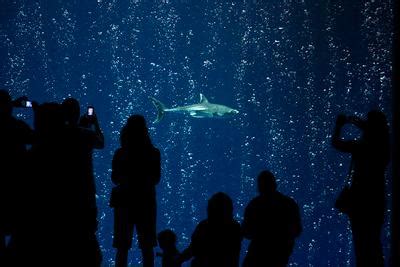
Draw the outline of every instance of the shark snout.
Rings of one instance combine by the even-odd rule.
[[[231,114],[237,114],[240,112],[238,110],[234,109],[231,111]]]

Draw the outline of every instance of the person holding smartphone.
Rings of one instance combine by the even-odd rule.
[[[382,249],[380,238],[381,230],[384,222],[385,200],[385,171],[390,158],[389,129],[385,115],[381,111],[373,110],[368,113],[366,120],[353,116],[338,115],[332,139],[332,143],[333,147],[342,152],[351,154],[353,167],[352,177],[352,182],[350,188],[350,197],[351,201],[348,215],[351,225],[357,266],[383,267],[384,263]],[[362,136],[356,140],[342,140],[341,135],[342,127],[346,124],[352,124],[362,130]]]
[[[26,188],[25,177],[29,174],[25,172],[27,168],[27,145],[33,144],[34,138],[34,132],[26,123],[13,117],[12,112],[14,107],[24,107],[20,98],[12,102],[11,95],[5,90],[0,90],[0,215],[0,266],[9,266],[13,260],[13,256],[15,253],[15,238],[21,230],[20,216],[19,215],[25,211],[24,198],[24,192]],[[8,236],[10,241],[6,243],[6,236]]]
[[[62,139],[62,149],[63,171],[62,176],[66,185],[63,190],[69,197],[65,206],[69,209],[70,216],[66,224],[70,236],[75,238],[69,239],[70,245],[75,248],[73,253],[68,257],[79,261],[86,266],[101,266],[101,254],[96,234],[98,223],[97,217],[96,192],[96,187],[95,178],[93,172],[93,162],[92,155],[94,149],[100,149],[104,148],[104,137],[93,106],[88,107],[84,114],[80,116],[80,104],[75,98],[68,98],[63,101],[62,106],[64,115],[65,127]]]

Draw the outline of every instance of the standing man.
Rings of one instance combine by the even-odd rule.
[[[61,140],[62,145],[61,154],[63,170],[60,174],[64,182],[64,189],[65,195],[70,197],[66,198],[65,206],[69,214],[73,214],[65,225],[65,229],[71,234],[66,236],[70,247],[75,247],[72,257],[82,262],[83,265],[90,267],[97,267],[101,265],[101,254],[96,235],[98,221],[97,220],[96,191],[95,181],[93,170],[92,154],[94,149],[100,149],[104,148],[104,137],[95,113],[93,107],[90,107],[91,112],[86,112],[81,118],[80,111],[80,104],[75,98],[68,98],[63,101],[62,106],[65,124]]]
[[[242,226],[243,236],[251,241],[243,265],[245,267],[282,267],[287,266],[289,258],[292,253],[296,239],[302,231],[301,219],[298,206],[293,199],[277,191],[277,185],[274,175],[269,171],[262,171],[258,177],[258,186],[259,196],[255,197],[248,205],[245,210],[244,219]]]

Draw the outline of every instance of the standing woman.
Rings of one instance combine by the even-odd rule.
[[[140,115],[133,115],[128,119],[127,124],[121,129],[120,140],[121,146],[115,153],[112,164],[112,181],[115,185],[112,191],[110,206],[114,208],[114,235],[113,246],[117,249],[116,258],[116,267],[127,267],[128,252],[132,245],[132,241],[134,228],[136,228],[138,238],[139,246],[142,252],[143,262],[144,267],[154,267],[154,254],[153,249],[156,245],[156,195],[155,186],[159,183],[161,170],[160,163],[160,153],[158,149],[153,146],[150,138],[144,117]]]
[[[381,231],[384,222],[385,200],[385,170],[389,162],[390,156],[389,131],[385,115],[379,111],[373,110],[368,113],[366,121],[356,117],[348,117],[340,114],[337,118],[336,125],[332,141],[333,146],[338,150],[344,152],[351,153],[352,157],[352,183],[350,187],[348,200],[346,203],[347,214],[349,217],[351,225],[357,266],[383,267],[384,263],[381,243],[380,239]],[[347,141],[343,140],[340,136],[342,127],[347,123],[351,123],[362,130],[362,135],[360,139]]]

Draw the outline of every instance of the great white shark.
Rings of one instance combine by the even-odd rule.
[[[158,112],[157,117],[154,123],[160,122],[164,116],[166,112],[184,113],[189,115],[195,118],[219,118],[228,117],[239,113],[239,111],[224,105],[218,104],[210,103],[204,95],[200,93],[200,102],[196,104],[171,108],[166,108],[166,106],[155,98],[151,97],[150,98],[153,103],[157,109]]]

